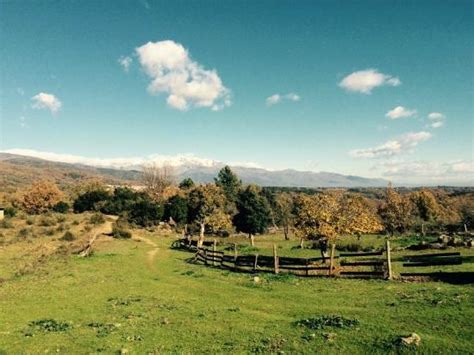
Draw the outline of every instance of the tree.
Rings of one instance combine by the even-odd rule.
[[[23,209],[29,213],[36,214],[43,213],[52,209],[55,205],[61,201],[64,195],[57,185],[51,182],[47,181],[38,181],[40,182],[33,183],[31,187],[24,192],[20,198],[19,202]]]
[[[440,207],[434,195],[428,190],[424,189],[419,191],[413,192],[410,196],[415,208],[415,214],[422,220],[426,222],[432,222],[436,220],[440,214]]]
[[[237,207],[237,213],[234,217],[234,224],[239,232],[248,233],[252,246],[254,245],[254,235],[258,233],[264,233],[271,222],[270,214],[271,212],[267,200],[262,196],[258,187],[254,185],[249,185],[246,189],[239,192],[236,205]]]
[[[170,219],[174,220],[177,224],[182,225],[186,223],[188,218],[188,203],[186,198],[179,195],[175,195],[168,200],[164,207],[164,219],[169,221]]]
[[[218,174],[217,178],[215,178],[215,182],[217,186],[221,187],[228,201],[232,203],[235,203],[237,196],[242,184],[237,175],[233,172],[229,166],[226,166],[220,170]]]
[[[198,223],[200,227],[200,234],[198,242],[198,246],[202,246],[204,239],[204,235],[206,230],[214,232],[227,229],[231,227],[231,218],[225,209],[226,205],[226,198],[221,188],[214,184],[203,185],[197,186],[189,193],[188,201],[189,214],[188,212],[189,221]]]
[[[276,221],[283,229],[285,240],[289,240],[289,231],[293,223],[294,217],[293,211],[294,209],[294,205],[293,196],[289,193],[284,192],[277,195],[275,199],[276,209],[275,208]]]
[[[147,227],[152,226],[158,224],[162,220],[163,214],[163,207],[159,204],[147,198],[139,201],[132,205],[128,214],[128,221],[135,224],[143,227]]]
[[[167,187],[171,186],[174,182],[174,169],[169,165],[159,165],[156,163],[151,163],[143,166],[143,181],[145,185],[146,191],[155,201],[161,201],[165,200],[163,194]]]
[[[339,192],[333,193],[323,193],[311,196],[300,194],[295,199],[295,226],[298,234],[304,239],[320,240],[321,255],[325,258],[326,247],[328,242],[334,242],[338,236],[345,234],[374,233],[380,231],[383,227],[375,211],[371,210],[363,197],[357,194],[347,194]]]
[[[183,190],[189,190],[195,186],[195,185],[194,181],[190,178],[189,177],[182,180],[179,185],[179,188]]]
[[[112,195],[107,194],[107,199],[103,205],[100,209],[101,212],[108,214],[120,215],[125,214],[131,210],[137,202],[150,198],[146,193],[142,192],[135,191],[128,187],[117,187]]]
[[[379,210],[379,214],[382,220],[386,232],[393,236],[396,233],[403,233],[411,227],[413,222],[412,217],[413,206],[409,197],[400,195],[399,193],[392,188],[391,184],[389,184],[386,191],[385,200]]]

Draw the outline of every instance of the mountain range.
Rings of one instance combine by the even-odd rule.
[[[89,177],[100,177],[111,183],[117,183],[140,184],[141,176],[141,165],[137,164],[119,168],[111,167],[93,166],[80,163],[53,161],[27,156],[5,153],[0,153],[0,181],[4,186],[9,182],[27,183],[40,178],[52,178],[61,183],[71,182],[78,179]],[[366,178],[358,176],[346,175],[328,172],[321,172],[301,171],[289,169],[275,171],[254,167],[231,166],[233,171],[241,178],[244,183],[253,183],[262,186],[295,187],[317,188],[322,187],[382,187],[387,186],[388,181],[382,179]],[[174,172],[178,181],[186,177],[192,178],[195,182],[200,183],[212,182],[220,169],[226,165],[222,162],[214,161],[202,163],[194,159],[182,159],[179,163],[174,165]]]

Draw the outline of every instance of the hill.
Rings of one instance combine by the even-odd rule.
[[[19,186],[29,184],[34,180],[42,178],[54,179],[58,184],[67,184],[77,182],[78,180],[97,177],[101,178],[112,184],[126,183],[131,184],[140,184],[140,178],[141,174],[139,166],[132,168],[114,168],[49,161],[37,158],[4,153],[0,153],[0,183],[3,187],[8,186]],[[299,187],[315,188],[322,187],[381,187],[387,185],[387,181],[382,179],[375,179],[324,172],[299,171],[291,169],[273,171],[260,168],[253,168],[234,166],[231,168],[237,173],[244,183],[254,183],[262,186]],[[189,163],[183,162],[183,164],[175,167],[178,181],[186,177],[192,178],[195,182],[202,183],[211,182],[225,163],[217,162],[210,165],[200,165],[193,162]]]

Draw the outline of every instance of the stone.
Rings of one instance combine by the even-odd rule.
[[[448,243],[450,239],[449,236],[442,234],[444,235],[439,236],[438,238],[438,242],[441,243],[446,244]]]
[[[256,283],[260,283],[261,281],[260,277],[256,276],[253,278],[253,281]]]
[[[405,346],[409,346],[413,345],[415,346],[419,346],[421,342],[421,338],[418,334],[414,333],[413,333],[407,337],[401,337],[400,340],[401,344]]]
[[[447,247],[442,243],[433,243],[429,246],[433,249],[443,249]]]
[[[323,336],[326,341],[330,342],[334,342],[337,336],[337,334],[335,333],[324,333]]]

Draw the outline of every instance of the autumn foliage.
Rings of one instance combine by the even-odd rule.
[[[57,204],[61,201],[64,195],[57,185],[51,182],[45,181],[40,181],[35,183],[27,190],[20,196],[19,202],[22,208],[29,213],[33,214],[37,214],[46,212],[52,209]]]

